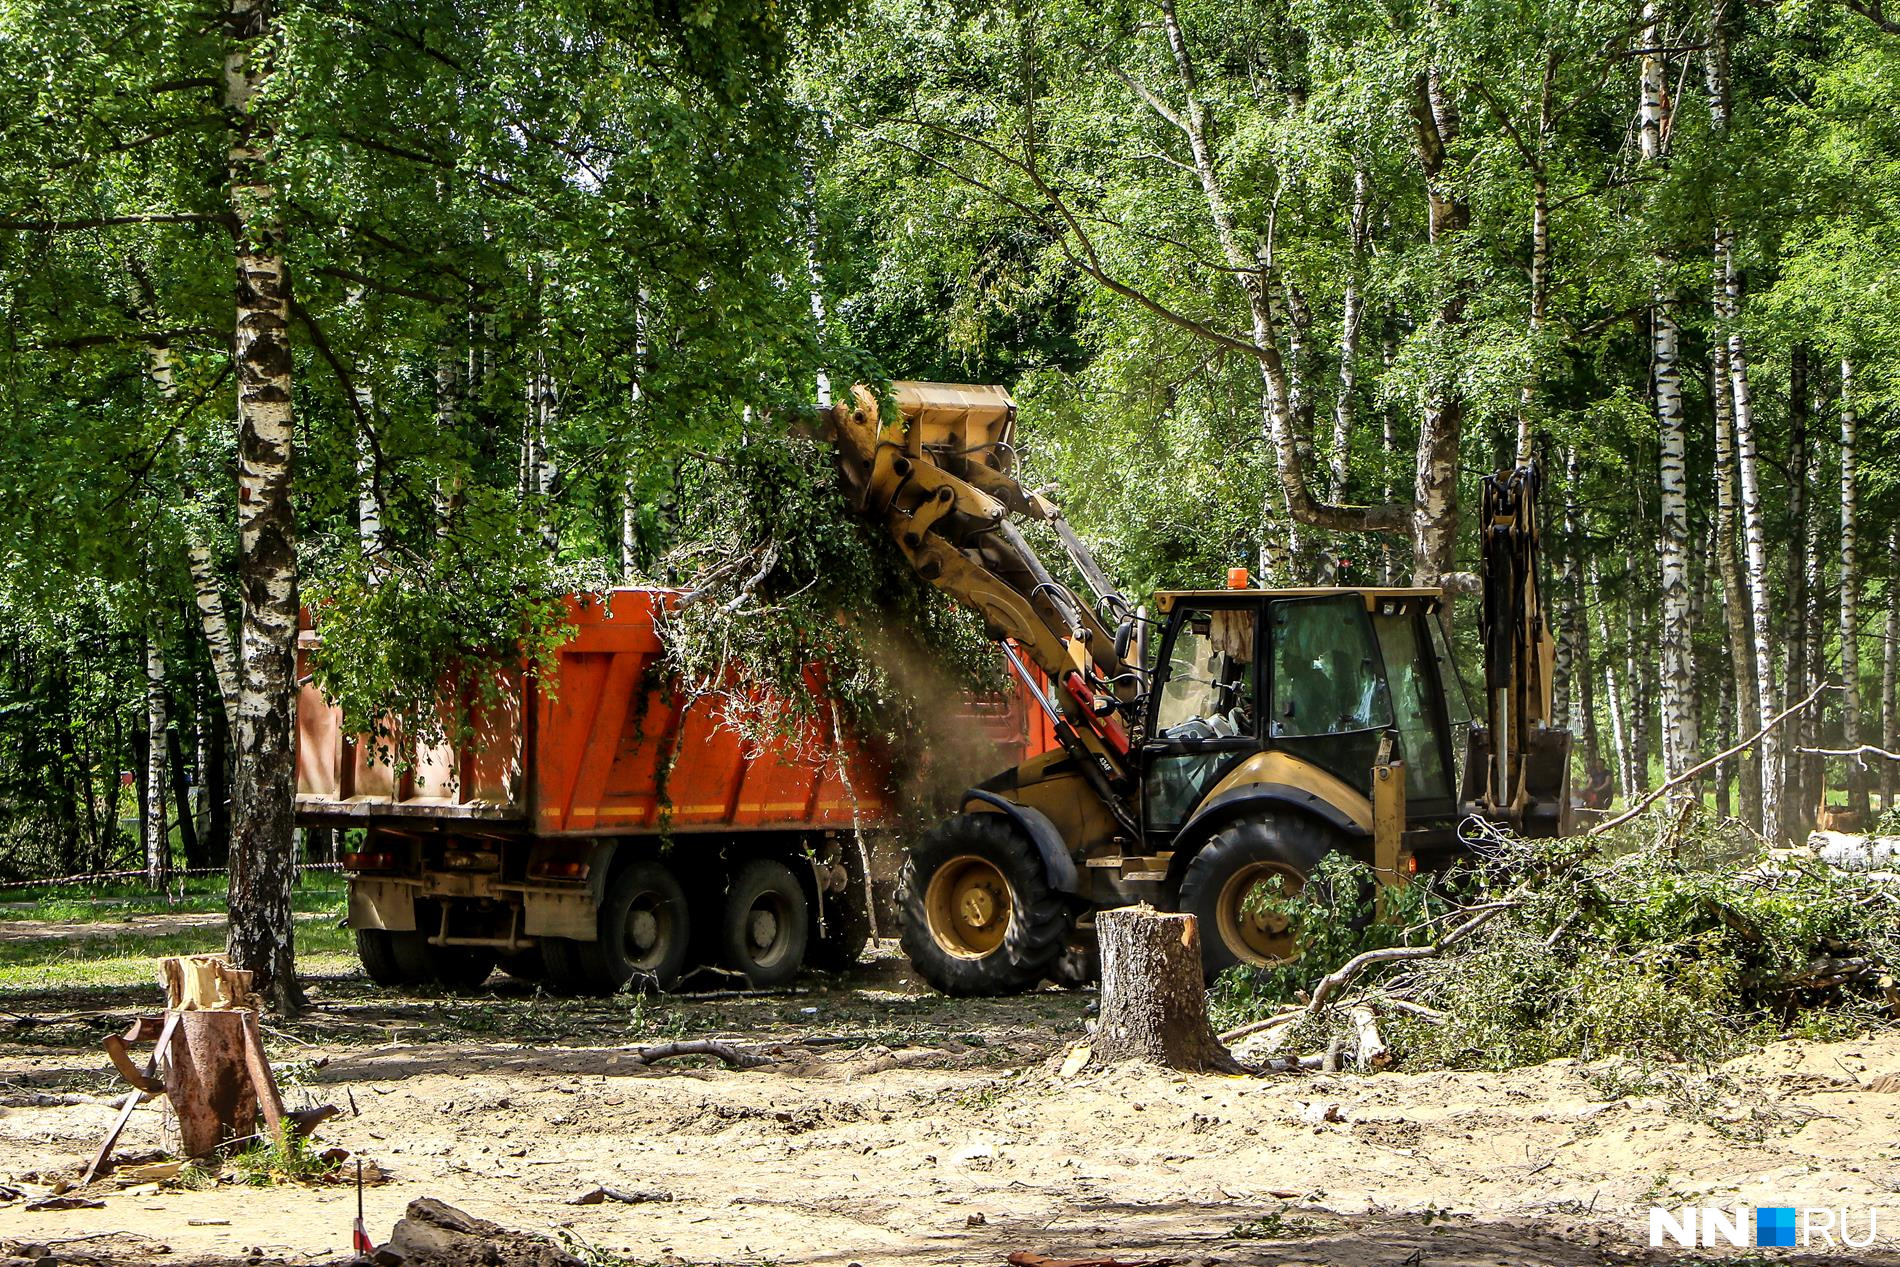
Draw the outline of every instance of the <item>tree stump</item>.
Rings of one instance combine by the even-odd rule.
[[[1207,1014],[1199,928],[1194,915],[1159,912],[1148,906],[1142,905],[1099,912],[1096,921],[1102,972],[1098,1023],[1090,1049],[1094,1064],[1138,1059],[1177,1070],[1239,1072],[1241,1068],[1212,1030]]]

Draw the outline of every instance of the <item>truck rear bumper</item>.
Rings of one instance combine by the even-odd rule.
[[[592,941],[597,937],[597,899],[586,884],[566,885],[505,881],[489,876],[428,872],[419,877],[351,875],[349,879],[348,923],[351,928],[425,932],[432,944],[517,947],[523,938],[558,937]],[[430,902],[426,928],[418,927],[418,901]]]

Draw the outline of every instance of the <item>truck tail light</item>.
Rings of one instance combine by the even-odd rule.
[[[530,875],[536,878],[567,880],[584,880],[590,872],[590,864],[585,861],[575,861],[548,859],[538,862],[530,868]]]
[[[345,870],[359,872],[392,870],[398,865],[398,856],[391,852],[345,852],[342,856],[342,863]]]

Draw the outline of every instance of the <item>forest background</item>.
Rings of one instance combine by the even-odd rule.
[[[333,613],[324,681],[360,714],[386,703],[423,713],[434,676],[473,650],[520,643],[545,656],[565,590],[631,581],[720,586],[723,631],[681,626],[682,666],[730,651],[765,675],[815,654],[837,661],[864,723],[905,730],[893,684],[834,613],[880,611],[954,658],[974,659],[972,630],[894,571],[830,500],[825,463],[783,433],[838,385],[903,378],[1006,383],[1021,403],[1021,458],[1129,590],[1205,584],[1242,564],[1269,582],[1393,581],[1468,587],[1477,479],[1502,463],[1541,458],[1559,719],[1579,735],[1578,779],[1600,762],[1624,797],[1697,764],[1827,683],[1835,687],[1705,784],[1710,806],[1776,839],[1803,835],[1830,786],[1870,820],[1897,767],[1810,752],[1896,746],[1900,552],[1900,24],[1872,0],[1820,3],[1366,0],[948,3],[912,0],[227,1],[0,0],[0,877],[229,866],[235,954],[289,992],[293,648],[300,605]]]

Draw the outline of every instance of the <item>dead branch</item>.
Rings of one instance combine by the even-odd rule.
[[[1598,836],[1626,823],[1638,816],[1660,797],[1698,777],[1708,770],[1748,749],[1785,720],[1809,706],[1825,691],[1842,689],[1833,683],[1820,683],[1802,700],[1779,713],[1746,739],[1683,772],[1642,796],[1622,814],[1598,824],[1586,833],[1587,838]]]
[[[767,1058],[722,1041],[701,1039],[671,1042],[638,1049],[633,1053],[635,1059],[644,1064],[650,1064],[673,1058],[691,1056],[713,1056],[732,1068],[753,1068],[771,1063]]]
[[[1336,994],[1367,968],[1380,963],[1408,961],[1434,957],[1446,947],[1465,937],[1497,916],[1502,911],[1518,904],[1513,901],[1501,901],[1487,905],[1434,943],[1422,946],[1392,947],[1364,952],[1318,982],[1305,1009],[1308,1014],[1318,1014]]]
[[[1852,749],[1832,749],[1809,747],[1798,747],[1796,751],[1803,754],[1850,758],[1872,756],[1887,760],[1900,762],[1900,754],[1874,745],[1864,744]]]

